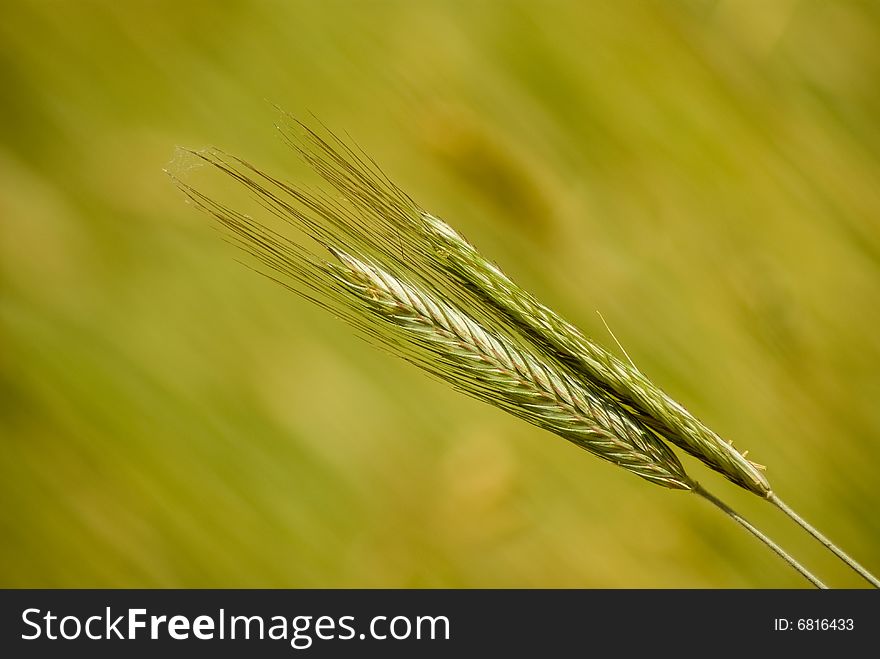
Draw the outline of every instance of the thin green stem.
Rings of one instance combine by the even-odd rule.
[[[827,589],[828,587],[778,545],[726,504],[707,491],[697,483],[693,491],[717,507],[759,539],[787,563],[796,570],[816,587],[820,589]]]
[[[814,527],[801,517],[778,497],[775,493],[771,492],[766,498],[804,529],[861,576],[876,588],[880,588],[880,580],[844,552]]]

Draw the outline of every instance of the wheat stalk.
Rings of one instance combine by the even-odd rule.
[[[418,230],[425,223],[424,213],[406,196],[350,150],[346,159],[313,133],[320,150],[299,149],[309,162],[344,193],[349,205],[317,192],[305,192],[268,175],[244,161],[214,149],[187,154],[220,170],[247,188],[268,211],[297,228],[312,244],[312,248],[212,199],[172,174],[190,201],[217,220],[228,239],[256,259],[258,271],[341,317],[368,339],[466,393],[569,440],[580,447],[651,482],[670,488],[692,491],[714,504],[770,547],[816,586],[825,586],[772,541],[691,479],[675,455],[648,424],[592,379],[578,377],[565,363],[516,329],[478,294],[451,281],[446,273],[449,264],[436,258],[437,247]]]
[[[286,121],[278,126],[288,143],[340,193],[379,233],[353,236],[365,249],[400,265],[426,284],[478,315],[483,322],[521,335],[549,359],[560,365],[579,380],[592,383],[659,435],[695,457],[736,484],[770,501],[876,588],[880,581],[800,516],[779,498],[762,472],[765,467],[747,459],[730,441],[725,441],[652,382],[633,364],[625,363],[585,336],[580,330],[517,285],[447,223],[423,209],[385,176],[372,160],[331,135],[325,139],[285,112]]]
[[[290,121],[278,127],[302,157],[382,232],[379,239],[366,237],[367,249],[378,249],[384,258],[397,259],[397,250],[405,251],[409,267],[426,277],[432,286],[450,290],[470,308],[481,305],[500,310],[492,319],[524,334],[577,376],[593,382],[637,414],[646,425],[739,485],[765,497],[770,490],[769,483],[757,467],[652,383],[636,368],[623,362],[584,336],[579,330],[518,286],[447,223],[418,206],[411,198],[351,149],[331,136],[325,139],[289,116]],[[397,241],[382,236],[396,236]]]

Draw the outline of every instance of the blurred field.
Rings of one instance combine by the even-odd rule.
[[[266,587],[800,587],[806,583],[735,525],[695,497],[657,488],[515,419],[457,394],[354,338],[344,325],[240,266],[204,218],[185,205],[162,171],[176,146],[218,145],[296,181],[311,179],[274,133],[272,102],[349,134],[422,204],[447,219],[520,281],[608,346],[614,344],[595,311],[600,310],[636,364],[728,439],[765,465],[778,493],[875,572],[880,570],[880,66],[880,5],[867,2],[774,1],[676,2],[112,2],[6,2],[0,38],[0,586]],[[688,469],[835,586],[862,586],[860,581],[772,508],[687,460]]]

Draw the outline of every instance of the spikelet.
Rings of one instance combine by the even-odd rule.
[[[348,219],[342,227],[363,252],[395,266],[431,290],[472,313],[480,322],[523,337],[552,361],[558,362],[572,376],[601,390],[663,438],[696,457],[738,485],[766,498],[772,490],[759,465],[750,461],[649,380],[637,368],[618,359],[512,281],[447,223],[421,208],[412,198],[391,182],[371,160],[330,135],[326,139],[288,115],[279,127],[289,142],[312,167],[343,196],[354,211],[360,225],[372,228],[364,233]]]
[[[264,209],[294,230],[277,230],[208,197],[170,171],[171,177],[194,205],[214,217],[228,240],[252,257],[254,269],[348,322],[361,336],[464,392],[564,438],[580,447],[657,485],[697,493],[746,529],[817,587],[825,585],[759,530],[691,479],[664,439],[668,439],[740,485],[767,498],[786,511],[756,467],[656,387],[634,367],[621,362],[516,285],[446,223],[420,208],[408,195],[391,183],[370,159],[331,136],[326,139],[289,117],[279,129],[304,160],[341,194],[341,198],[299,188],[271,176],[243,160],[215,149],[194,152],[181,149],[182,157],[214,167],[244,186]],[[828,542],[823,542],[876,585],[874,577]]]

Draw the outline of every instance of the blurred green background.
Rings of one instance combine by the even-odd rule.
[[[177,145],[223,147],[295,181],[310,176],[275,134],[273,103],[351,135],[422,205],[450,221],[514,277],[606,345],[614,345],[597,314],[598,309],[640,368],[759,463],[780,495],[874,571],[880,570],[880,304],[880,5],[872,2],[765,1],[599,2],[311,2],[47,1],[3,3],[0,45],[0,586],[153,587],[799,587],[807,584],[746,533],[698,498],[656,487],[484,404],[471,401],[356,339],[343,324],[240,266],[205,217],[190,209],[162,171]],[[690,471],[831,583],[855,587],[863,584],[773,508],[686,459]]]

